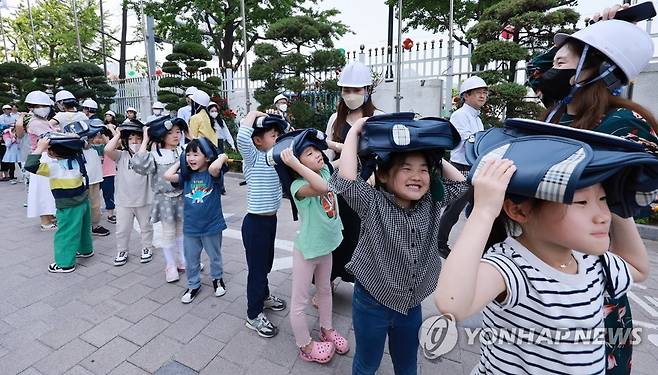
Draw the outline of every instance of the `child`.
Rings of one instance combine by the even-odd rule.
[[[166,263],[165,278],[167,282],[174,282],[179,280],[179,271],[185,270],[185,264],[183,252],[183,203],[182,188],[173,186],[169,181],[164,179],[165,172],[178,161],[183,151],[179,144],[181,133],[181,126],[176,124],[168,115],[147,123],[144,129],[141,147],[133,159],[133,170],[138,174],[150,176],[152,190],[154,194],[150,217],[151,223],[162,222],[163,236],[163,251]]]
[[[330,169],[325,163],[322,150],[311,142],[306,142],[310,145],[303,148],[298,158],[289,147],[281,153],[281,160],[300,176],[291,184],[290,193],[299,212],[301,226],[295,242],[296,249],[293,253],[293,281],[290,320],[301,360],[325,363],[333,358],[334,351],[339,354],[345,354],[350,349],[347,340],[332,327],[332,295],[331,286],[332,252],[342,241],[342,224],[339,215],[336,197],[329,189],[327,182],[330,177]],[[320,316],[320,342],[312,341],[306,322],[304,311],[310,297],[309,288],[314,276],[317,291],[316,298]],[[315,142],[323,149],[327,148],[324,138]]]
[[[444,160],[439,163],[433,160],[444,151],[436,145],[424,151],[399,152],[390,154],[387,161],[379,165],[375,175],[377,186],[373,187],[360,177],[357,170],[357,152],[359,140],[366,118],[362,118],[354,123],[348,133],[341,156],[339,172],[330,179],[331,190],[342,196],[361,219],[361,229],[358,243],[352,258],[346,267],[355,277],[352,312],[356,343],[355,354],[352,367],[354,374],[374,374],[378,369],[384,350],[385,339],[388,335],[390,354],[396,374],[417,374],[418,331],[422,319],[421,302],[432,293],[436,285],[431,278],[438,277],[441,265],[438,248],[438,226],[441,209],[467,189],[464,177],[457,169]],[[435,191],[429,187],[441,184],[434,164],[442,166],[445,182],[445,193],[441,200],[433,198]],[[406,139],[414,143],[418,139]]]
[[[19,167],[19,173],[22,168],[20,156],[20,141],[17,137],[15,130],[15,126],[12,125],[3,131],[2,136],[4,143],[6,147],[6,151],[1,162],[11,164],[12,168],[9,169],[9,177],[11,178],[10,183],[15,184],[18,182],[14,175],[16,163]]]
[[[150,177],[137,174],[133,169],[133,158],[136,152],[141,148],[143,131],[140,123],[128,120],[115,129],[113,129],[114,135],[105,147],[103,154],[117,163],[115,191],[117,224],[116,236],[117,246],[117,255],[114,260],[114,266],[122,266],[128,262],[128,247],[135,217],[139,224],[142,243],[142,249],[140,259],[140,263],[147,263],[152,260],[153,238],[153,227],[149,220],[152,200],[152,191],[150,187]],[[121,150],[116,149],[121,142]]]
[[[48,266],[48,271],[54,273],[69,273],[75,270],[75,261],[76,257],[87,258],[93,256],[94,251],[92,246],[90,205],[88,200],[86,179],[81,154],[83,142],[76,136],[66,134],[71,138],[72,149],[62,144],[56,144],[46,137],[39,139],[37,146],[31,155],[27,159],[25,168],[32,173],[49,178],[52,191],[55,198],[57,211],[58,227],[54,237],[54,262]],[[55,159],[45,163],[40,161],[43,152],[47,152],[49,157]]]
[[[183,186],[184,204],[184,223],[183,227],[185,260],[187,265],[186,274],[188,281],[188,287],[181,299],[182,304],[190,304],[198,294],[201,286],[200,275],[201,268],[200,257],[203,248],[206,252],[210,260],[210,271],[213,282],[214,294],[217,298],[226,294],[226,287],[223,280],[223,268],[221,252],[222,231],[227,228],[222,212],[221,201],[221,186],[223,178],[221,171],[222,166],[228,159],[225,154],[218,155],[215,147],[205,136],[193,140],[186,145],[184,165],[179,161],[173,164],[164,174],[164,179]]]
[[[111,158],[104,156],[104,147],[113,135],[112,129],[116,129],[116,125],[110,122],[105,124],[105,128],[93,139],[92,143],[99,149],[102,147],[101,160],[103,179],[101,183],[101,189],[105,205],[105,209],[107,214],[107,221],[112,224],[116,224],[116,217],[114,212],[115,208],[114,195],[114,182],[116,174],[116,163]]]
[[[616,298],[630,290],[632,282],[645,280],[649,267],[647,254],[632,217],[624,219],[611,213],[602,184],[590,177],[592,185],[572,190],[573,204],[561,203],[560,191],[567,191],[568,186],[581,183],[576,172],[587,158],[583,157],[575,161],[569,158],[575,171],[563,168],[559,177],[568,180],[557,193],[551,183],[543,185],[554,167],[565,163],[546,166],[536,161],[529,163],[530,155],[515,155],[509,160],[500,158],[510,156],[506,153],[474,164],[474,204],[473,209],[440,275],[435,300],[438,308],[460,320],[484,309],[484,327],[491,330],[504,329],[515,332],[515,337],[501,343],[481,344],[481,360],[472,373],[518,373],[519,369],[532,374],[603,374],[606,370],[604,342],[587,342],[565,333],[587,330],[590,335],[603,327],[603,302],[606,280],[612,284],[610,290]],[[516,180],[526,187],[536,185],[532,175],[542,179],[534,196],[552,197],[553,202],[521,194],[515,188],[513,196],[506,197],[513,174],[523,171],[523,178]],[[563,337],[557,342],[533,340],[533,334],[545,331],[561,333]],[[642,152],[618,152],[632,159]],[[494,241],[490,234],[503,234]],[[626,190],[626,184],[615,185]],[[483,258],[482,250],[488,248]],[[613,248],[616,254],[608,253]]]
[[[271,338],[277,334],[278,330],[263,313],[263,309],[282,310],[286,307],[285,301],[270,294],[267,276],[271,270],[274,258],[274,248],[277,221],[276,212],[280,206],[282,194],[280,183],[275,169],[266,163],[266,152],[272,148],[277,138],[288,125],[281,117],[269,116],[261,112],[250,112],[241,122],[237,138],[239,151],[243,158],[243,170],[247,183],[247,214],[244,218],[241,230],[248,268],[247,291],[247,303],[248,301],[246,327],[255,331],[262,337]]]

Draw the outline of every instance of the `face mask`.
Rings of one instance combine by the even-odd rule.
[[[277,105],[277,108],[282,112],[287,112],[287,106],[288,108],[287,104],[281,104]]]
[[[31,111],[38,117],[46,119],[50,112],[50,108],[48,107],[42,107],[38,108],[35,108]]]
[[[353,93],[349,94],[343,94],[341,95],[345,103],[350,110],[354,110],[357,109],[363,105],[365,101],[365,95],[364,95]]]
[[[133,153],[137,153],[141,147],[141,144],[130,144],[129,147],[132,152]]]
[[[210,117],[215,118],[217,118],[218,114],[218,112],[214,111],[210,111],[209,113]]]
[[[551,68],[543,74],[539,83],[538,87],[542,94],[542,101],[546,105],[551,105],[555,102],[564,98],[570,93],[572,86],[570,80],[576,73],[576,69],[559,69]]]
[[[159,116],[162,112],[162,110],[160,109],[155,109],[154,108],[153,113],[155,116]]]

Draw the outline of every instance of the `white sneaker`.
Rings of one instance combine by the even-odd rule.
[[[117,254],[117,255],[114,260],[114,266],[121,266],[127,263],[128,257],[128,255],[127,251],[119,251]]]
[[[213,281],[213,285],[215,292],[216,293],[214,293],[216,297],[220,297],[226,294],[226,288],[222,278],[218,279],[214,279]]]
[[[147,263],[151,261],[152,259],[152,250],[149,248],[144,248],[141,255],[140,260],[141,263]]]

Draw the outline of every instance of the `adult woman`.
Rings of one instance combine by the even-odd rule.
[[[209,140],[217,147],[217,136],[211,122],[207,108],[210,103],[210,98],[208,94],[201,90],[196,90],[191,97],[192,115],[190,118],[189,125],[189,134],[191,138],[198,138],[202,136],[205,137]]]
[[[372,77],[370,68],[360,62],[356,61],[348,64],[342,69],[338,84],[341,89],[341,97],[337,105],[337,110],[328,121],[326,131],[328,143],[334,142],[339,150],[342,145],[352,124],[362,117],[367,117],[384,113],[377,110],[372,100]],[[360,227],[360,221],[357,215],[349,206],[342,197],[338,196],[340,214],[343,225],[343,240],[337,249],[332,253],[333,263],[331,281],[339,277],[344,281],[353,282],[355,277],[345,270],[345,265],[350,261],[357,243]],[[339,159],[340,155],[330,149],[325,151],[330,160]],[[367,179],[374,170],[370,169],[370,173],[365,178]]]

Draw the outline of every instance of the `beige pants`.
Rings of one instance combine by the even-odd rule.
[[[115,212],[117,221],[116,228],[116,233],[117,251],[129,251],[130,239],[132,233],[134,220],[136,218],[138,222],[140,230],[142,244],[142,248],[146,248],[153,249],[153,227],[149,220],[150,216],[151,206],[149,205],[138,207],[125,207],[117,206]]]
[[[92,228],[98,226],[100,222],[101,218],[101,203],[100,186],[100,182],[95,184],[89,184],[89,198],[91,205],[91,218]]]

